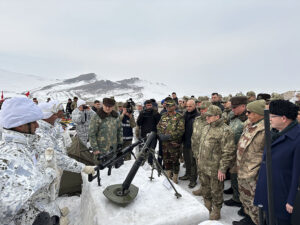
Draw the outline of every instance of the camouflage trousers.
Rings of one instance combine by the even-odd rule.
[[[123,142],[122,149],[132,144],[132,140],[123,140]],[[124,161],[131,160],[131,153],[129,153],[125,156],[124,160],[126,160]]]
[[[242,203],[244,208],[244,212],[251,217],[252,221],[256,224],[259,224],[259,211],[258,207],[253,205],[254,198],[255,194],[256,184],[257,183],[256,179],[252,178],[248,178],[250,179],[238,179],[239,190],[240,194],[240,200]]]
[[[178,174],[180,165],[179,160],[181,152],[180,148],[180,144],[164,143],[162,144],[163,152],[163,163],[165,167],[165,170],[171,170],[174,174]]]
[[[219,181],[216,174],[213,176],[208,176],[207,174],[203,173],[201,173],[200,180],[201,187],[204,200],[213,202],[212,203],[213,207],[220,208],[222,207],[223,202],[223,198],[224,182]]]

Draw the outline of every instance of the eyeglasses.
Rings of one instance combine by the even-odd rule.
[[[251,114],[253,112],[249,111],[246,111],[247,114]]]

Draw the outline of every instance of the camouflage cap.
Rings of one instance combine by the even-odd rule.
[[[209,101],[203,101],[201,104],[200,109],[206,109],[207,108],[211,105],[213,104]]]
[[[172,99],[166,99],[165,103],[166,101],[166,107],[176,106],[175,105],[175,101]]]
[[[209,101],[209,97],[207,96],[203,96],[203,101]]]
[[[276,100],[281,100],[279,99],[284,100],[284,98],[282,94],[276,93],[272,93],[271,96],[271,100],[270,98],[271,101]]]
[[[117,105],[119,107],[123,106],[124,103],[122,102],[118,102]]]
[[[254,91],[248,91],[246,95],[247,95],[248,98],[252,97],[256,97],[256,95]]]
[[[245,96],[242,92],[238,92],[238,94],[237,92],[235,96]]]
[[[221,111],[220,107],[214,105],[210,105],[212,106],[209,106],[207,112],[204,114],[207,116],[215,116],[220,115],[221,117],[222,113],[222,109]]]
[[[204,99],[202,96],[199,96],[198,99],[198,101],[202,102]]]
[[[187,96],[183,96],[183,100],[185,101],[189,100],[189,97]]]
[[[229,102],[230,101],[230,97],[223,97],[222,100],[223,103]]]

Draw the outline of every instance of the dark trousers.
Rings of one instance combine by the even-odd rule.
[[[240,202],[239,197],[238,182],[237,177],[237,173],[231,173],[230,175],[232,190],[233,188],[233,195],[232,199],[237,202]]]
[[[183,148],[183,156],[185,161],[186,169],[186,175],[190,176],[190,181],[196,181],[197,179],[197,167],[195,158],[193,156],[192,149],[190,148]]]

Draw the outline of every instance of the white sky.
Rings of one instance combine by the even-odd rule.
[[[162,82],[174,88],[178,95],[190,94],[201,95],[217,91],[223,94],[252,90],[256,91],[277,92],[300,89],[300,1],[277,0],[164,0],[27,0],[0,0],[0,69],[49,77],[69,78],[83,73],[94,72],[112,80],[122,79],[136,76],[151,81]]]

